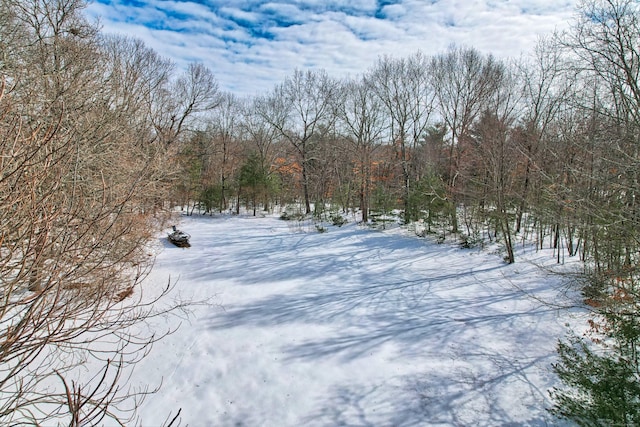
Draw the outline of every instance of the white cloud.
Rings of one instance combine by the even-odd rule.
[[[393,4],[395,5],[390,5],[382,7],[381,13],[384,17],[389,19],[396,20],[400,19],[404,17],[409,14],[409,10],[403,5],[399,4]]]
[[[223,14],[238,20],[242,20],[247,22],[251,22],[259,25],[260,18],[260,14],[253,12],[248,12],[237,8],[227,7],[221,7],[219,11]]]
[[[173,59],[180,68],[193,61],[201,61],[214,72],[222,88],[240,95],[261,93],[271,89],[297,68],[323,68],[336,77],[364,72],[371,67],[380,55],[407,56],[419,50],[428,55],[441,52],[453,43],[473,47],[499,57],[517,57],[523,52],[532,51],[538,36],[566,27],[574,11],[575,0],[399,0],[393,2],[379,2],[372,0],[274,0],[267,3],[255,0],[223,0],[214,2],[217,7],[209,7],[206,2],[150,1],[143,7],[112,0],[111,4],[91,2],[86,12],[91,16],[100,17],[105,31],[121,33],[138,37],[161,55]]]

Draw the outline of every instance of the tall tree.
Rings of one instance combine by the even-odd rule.
[[[458,196],[458,168],[472,124],[487,105],[496,90],[501,75],[504,71],[504,67],[491,56],[484,56],[474,49],[451,47],[448,52],[435,56],[431,63],[431,76],[439,112],[449,131],[449,154],[448,159],[447,182],[449,189],[449,196],[452,200],[452,204],[456,207]],[[453,210],[451,219],[453,232],[458,230],[457,212]]]
[[[469,155],[479,160],[479,164],[468,181],[477,181],[476,185],[480,186],[479,200],[481,207],[488,210],[496,223],[496,227],[502,236],[507,254],[505,260],[509,263],[515,262],[512,226],[510,222],[511,215],[514,210],[514,170],[518,167],[519,159],[515,147],[510,138],[511,134],[508,119],[500,116],[489,110],[485,110],[471,131],[472,142],[469,149]],[[487,214],[483,211],[483,216]]]
[[[239,165],[239,157],[242,150],[240,146],[241,124],[241,116],[242,106],[240,100],[234,95],[230,93],[222,94],[220,103],[218,107],[209,117],[209,127],[208,132],[211,136],[211,141],[213,148],[214,164],[210,166],[218,172],[218,181],[220,192],[219,200],[220,204],[219,208],[221,213],[228,208],[228,199],[230,186],[233,178]]]
[[[373,153],[380,145],[387,130],[387,125],[381,100],[375,94],[372,84],[365,76],[358,80],[348,80],[344,82],[341,91],[345,96],[337,106],[341,130],[351,150],[349,157],[354,159],[354,167],[358,182],[359,203],[363,222],[367,223],[370,204]]]
[[[330,128],[335,119],[333,99],[337,94],[338,87],[337,82],[330,78],[325,71],[306,71],[296,70],[293,75],[277,86],[270,95],[260,100],[258,110],[265,121],[275,128],[282,138],[288,142],[294,149],[300,161],[302,180],[302,187],[306,214],[311,212],[309,188],[309,168],[313,150],[313,140],[324,129]]]
[[[275,182],[275,178],[272,166],[274,165],[277,154],[277,143],[280,136],[278,131],[272,126],[263,120],[259,113],[257,99],[243,102],[241,127],[242,139],[246,141],[251,148],[251,150],[256,152],[259,157],[261,170],[266,174],[269,182]],[[270,193],[265,194],[264,206],[265,210],[268,209]]]
[[[518,71],[522,88],[522,99],[523,111],[521,115],[519,130],[514,140],[525,157],[525,161],[523,183],[520,190],[520,202],[517,213],[515,231],[520,232],[522,225],[522,219],[534,190],[541,188],[541,176],[542,160],[541,156],[544,150],[544,144],[554,122],[558,120],[558,114],[568,101],[568,94],[574,80],[561,71],[567,68],[559,49],[549,39],[540,39],[531,56],[518,65]]]
[[[130,145],[129,149],[137,151],[140,162],[145,162],[148,172],[148,177],[143,184],[145,188],[144,197],[140,202],[144,209],[155,211],[159,200],[164,200],[175,177],[175,168],[171,168],[167,146],[158,142],[157,128],[154,124],[154,111],[151,107],[158,92],[169,86],[174,67],[172,62],[160,56],[138,39],[112,35],[102,35],[99,40],[104,63],[103,72],[103,85],[106,90],[103,102],[111,117],[118,119],[120,123],[111,125],[112,130],[117,130]],[[105,124],[110,122],[106,119]]]
[[[387,57],[380,59],[371,72],[368,78],[377,95],[385,107],[390,121],[390,131],[389,136],[397,154],[401,167],[403,179],[403,192],[404,218],[406,223],[411,222],[414,218],[410,203],[410,195],[412,184],[415,180],[414,167],[412,160],[413,153],[425,135],[429,125],[434,106],[434,93],[428,79],[430,64],[424,55],[418,53],[408,58],[395,59]]]

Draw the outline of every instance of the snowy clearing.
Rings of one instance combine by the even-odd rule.
[[[405,235],[402,230],[374,231],[351,224],[322,233],[301,231],[274,217],[225,216],[221,217],[183,217],[178,227],[191,235],[191,249],[181,249],[160,238],[157,261],[145,285],[147,289],[164,286],[169,277],[177,282],[175,293],[197,300],[212,298],[213,306],[196,306],[190,322],[183,322],[178,332],[161,341],[138,366],[130,383],[162,385],[160,392],[146,399],[139,413],[144,426],[158,425],[180,409],[181,426],[416,426],[420,425],[465,426],[559,425],[544,409],[549,406],[547,390],[557,382],[551,370],[556,340],[564,334],[573,313],[546,305],[542,301],[561,303],[566,290],[559,277],[545,274],[536,264],[554,265],[553,253],[520,248],[516,265],[506,265],[499,254],[455,247]]]

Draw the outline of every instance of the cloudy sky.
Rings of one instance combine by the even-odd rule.
[[[267,92],[296,69],[324,69],[335,78],[359,74],[371,67],[381,55],[401,57],[420,51],[428,55],[444,52],[451,44],[474,47],[485,53],[491,53],[499,57],[517,57],[532,50],[539,36],[567,27],[575,12],[576,0],[267,0],[93,0],[87,10],[88,17],[99,18],[104,32],[125,34],[139,38],[163,56],[172,59],[180,68],[191,62],[202,62],[213,71],[222,89],[240,95],[253,95]]]

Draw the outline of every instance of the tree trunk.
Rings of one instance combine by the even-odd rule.
[[[302,164],[302,177],[303,191],[305,207],[305,212],[307,215],[311,213],[310,200],[308,186],[308,176],[307,169],[306,158],[303,157]]]

